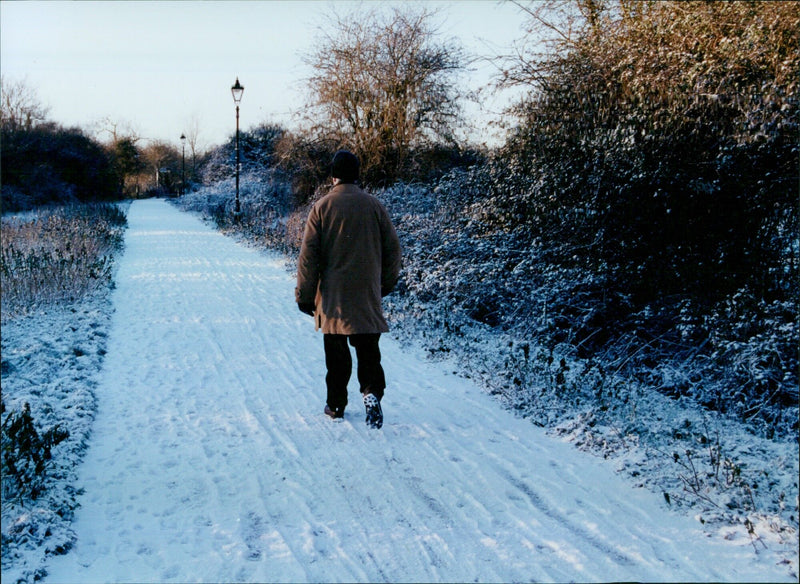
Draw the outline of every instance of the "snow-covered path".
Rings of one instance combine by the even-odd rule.
[[[279,258],[240,245],[160,200],[133,202],[114,297],[116,311],[98,395],[99,408],[93,436],[80,475],[84,492],[74,525],[79,539],[70,554],[50,559],[48,582],[395,581],[609,581],[613,580],[764,581],[786,580],[785,571],[759,560],[748,543],[705,538],[698,523],[669,512],[660,496],[631,487],[601,462],[551,438],[525,420],[518,419],[442,363],[430,363],[384,336],[382,343],[388,386],[383,404],[387,421],[382,430],[367,429],[354,378],[345,420],[337,423],[323,416],[325,373],[321,337],[293,302],[294,281]]]

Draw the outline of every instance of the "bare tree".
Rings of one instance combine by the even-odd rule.
[[[135,144],[142,139],[140,135],[131,123],[124,121],[121,122],[111,118],[110,116],[106,116],[98,121],[94,126],[95,130],[95,134],[99,137],[104,134],[108,134],[108,142],[112,146],[123,140],[130,141]]]
[[[454,131],[460,121],[459,93],[454,77],[465,68],[463,51],[454,41],[438,43],[436,30],[431,23],[434,12],[395,8],[386,12],[381,9],[344,17],[335,14],[331,17],[332,31],[323,33],[320,41],[305,60],[316,71],[308,81],[312,132],[321,138],[351,148],[360,156],[366,180],[390,181],[398,177],[407,163],[411,148],[440,141],[455,143]]]
[[[186,122],[186,131],[184,132],[189,146],[192,159],[192,166],[190,176],[194,178],[196,171],[196,162],[199,148],[200,118],[197,114],[193,114]]]
[[[45,121],[48,109],[42,105],[33,89],[24,81],[10,81],[4,76],[0,76],[0,126],[13,129],[30,129],[37,124]]]
[[[163,141],[156,140],[141,149],[141,158],[146,169],[150,176],[152,181],[150,185],[156,188],[162,188],[169,192],[173,189],[179,180],[181,165],[181,158],[180,153],[173,145]]]
[[[496,81],[496,88],[522,87],[534,89],[546,88],[552,69],[553,56],[576,48],[589,21],[598,22],[605,5],[602,0],[510,0],[518,8],[525,32],[521,38],[514,40],[509,54],[500,55],[492,59],[499,71]]]

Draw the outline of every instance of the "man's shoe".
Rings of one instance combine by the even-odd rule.
[[[324,413],[328,416],[333,419],[339,419],[344,417],[344,407],[331,408],[326,404],[324,409]]]
[[[366,423],[368,427],[379,429],[382,427],[383,421],[383,415],[379,400],[374,394],[368,393],[363,395],[363,399],[366,410]]]

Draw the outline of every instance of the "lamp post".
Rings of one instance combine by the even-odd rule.
[[[238,221],[240,214],[239,189],[239,176],[240,162],[239,139],[239,104],[241,100],[244,88],[240,83],[237,75],[235,84],[231,88],[233,99],[236,105],[236,129],[235,140],[236,162],[236,175],[235,208],[234,213],[235,215],[235,220]]]
[[[182,144],[182,172],[181,191],[181,195],[185,195],[185,146],[186,138],[183,132],[180,137]]]

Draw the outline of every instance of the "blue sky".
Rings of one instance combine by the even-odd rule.
[[[238,75],[245,90],[241,105],[241,128],[267,121],[293,127],[292,114],[303,104],[302,81],[309,73],[301,59],[313,46],[317,31],[333,7],[343,14],[377,6],[390,6],[391,2],[320,1],[251,1],[19,2],[1,1],[0,6],[0,70],[8,82],[21,80],[34,89],[54,121],[96,131],[105,117],[132,128],[140,137],[178,143],[179,136],[193,124],[199,127],[198,142],[202,148],[223,142],[235,129],[235,114],[230,88]],[[524,20],[517,5],[491,0],[464,0],[455,2],[420,2],[416,3],[440,11],[436,20],[443,38],[457,38],[468,52],[485,56],[505,52],[521,36]],[[472,136],[476,142],[493,140],[485,125],[507,101],[508,96],[483,99],[483,109],[473,105],[466,110],[483,130]],[[482,65],[463,78],[466,86],[476,90],[490,80],[493,68]]]

